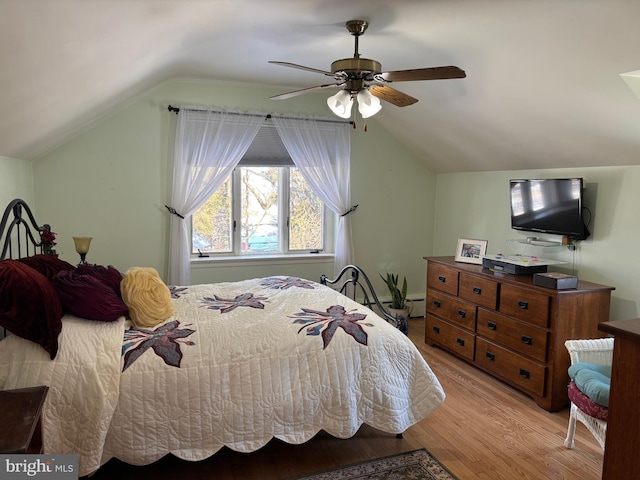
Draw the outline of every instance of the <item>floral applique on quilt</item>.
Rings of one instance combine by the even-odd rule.
[[[261,286],[266,287],[272,289],[276,289],[285,290],[294,287],[302,288],[307,289],[315,289],[314,282],[312,282],[295,277],[288,277],[284,278],[274,277],[268,277],[261,282]]]
[[[183,355],[179,344],[194,346],[195,342],[182,340],[194,333],[195,329],[185,328],[193,324],[187,324],[183,327],[177,320],[173,320],[153,330],[139,328],[125,330],[122,352],[124,359],[123,371],[125,370],[150,348],[168,365],[179,368]]]
[[[215,295],[212,297],[203,297],[200,301],[207,309],[218,310],[222,313],[228,313],[239,307],[248,307],[260,309],[264,309],[265,306],[263,301],[268,301],[268,297],[256,296],[252,293],[244,293],[239,295],[238,295],[232,299],[227,299],[221,298]]]
[[[169,286],[170,293],[172,298],[175,299],[179,299],[184,294],[185,294],[188,289],[188,287]]]
[[[303,308],[301,308],[302,312],[297,313],[291,318],[295,318],[293,324],[303,324],[304,326],[298,330],[298,334],[305,329],[308,336],[314,336],[321,335],[323,340],[323,349],[326,349],[338,328],[342,328],[344,332],[353,337],[355,341],[367,347],[368,335],[362,326],[373,327],[374,325],[370,323],[358,323],[366,318],[366,314],[360,313],[348,313],[343,306],[335,305],[330,307],[324,312]]]

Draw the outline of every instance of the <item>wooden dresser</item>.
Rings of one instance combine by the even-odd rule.
[[[424,257],[427,261],[427,290],[425,343],[443,348],[531,396],[539,406],[549,411],[557,411],[569,404],[567,389],[569,378],[567,372],[570,361],[564,342],[569,339],[598,338],[605,336],[598,328],[598,324],[608,320],[612,287],[580,281],[577,289],[555,290],[533,285],[533,275],[513,275],[491,271],[479,265],[455,262],[453,257]]]

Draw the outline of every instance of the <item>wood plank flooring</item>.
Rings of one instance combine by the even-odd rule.
[[[582,424],[578,424],[574,451],[563,446],[568,420],[568,409],[553,414],[541,409],[527,396],[443,351],[424,344],[424,319],[412,319],[410,323],[410,337],[418,347],[439,379],[447,395],[445,403],[430,416],[409,429],[401,439],[365,426],[351,439],[341,440],[322,433],[303,445],[289,445],[275,440],[256,452],[244,454],[224,449],[202,462],[185,462],[170,456],[148,466],[134,468],[113,459],[92,476],[90,480],[117,479],[153,479],[158,480],[179,478],[199,480],[278,480],[425,447],[460,479],[531,480],[564,479],[597,480],[601,478],[603,453],[595,440]]]

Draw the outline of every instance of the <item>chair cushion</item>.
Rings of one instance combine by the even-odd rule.
[[[608,408],[596,403],[579,390],[574,381],[571,381],[568,387],[568,396],[572,403],[585,414],[589,416],[606,422],[608,417]]]
[[[574,381],[577,388],[594,402],[603,406],[608,407],[611,373],[611,366],[583,362],[579,362],[570,366],[568,370],[570,378]]]

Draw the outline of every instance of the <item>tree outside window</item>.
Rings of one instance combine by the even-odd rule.
[[[307,251],[324,251],[325,234],[324,221],[324,206],[295,167],[260,166],[256,167],[242,166],[235,169],[233,173],[224,183],[192,217],[192,254],[202,253],[234,255],[256,255],[283,254]]]

